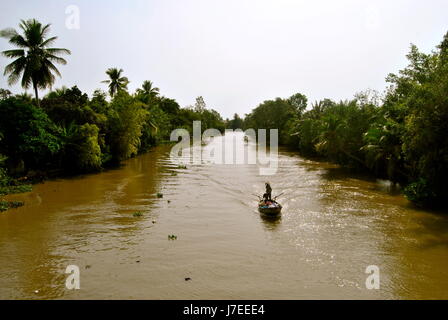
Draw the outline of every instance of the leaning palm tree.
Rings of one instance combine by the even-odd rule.
[[[16,30],[11,28],[0,31],[0,36],[9,40],[9,43],[17,47],[17,49],[3,51],[2,54],[8,58],[16,59],[4,68],[4,75],[9,75],[7,84],[12,85],[17,83],[21,77],[21,85],[25,90],[32,86],[34,90],[37,104],[39,105],[38,89],[44,89],[53,85],[55,78],[54,74],[61,76],[60,72],[53,63],[66,64],[66,60],[58,56],[61,54],[70,54],[69,49],[57,48],[49,48],[47,47],[56,41],[57,37],[47,37],[50,30],[50,24],[44,25],[34,19],[22,20],[19,26],[23,33],[19,34]]]
[[[110,79],[102,81],[102,83],[106,83],[109,84],[109,92],[111,96],[112,97],[118,92],[122,90],[127,90],[127,86],[129,82],[128,78],[122,76],[123,70],[124,69],[113,68],[109,68],[106,72]]]

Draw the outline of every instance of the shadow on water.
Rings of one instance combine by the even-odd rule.
[[[372,191],[376,191],[390,194],[391,195],[400,195],[402,192],[402,186],[398,183],[393,183],[392,181],[384,179],[380,179],[367,172],[359,171],[353,171],[349,168],[341,167],[338,166],[334,167],[326,167],[322,175],[321,174],[322,178],[328,181],[344,181],[351,180],[355,179],[363,182],[370,183],[369,189]]]
[[[282,217],[281,215],[275,216],[268,216],[263,214],[259,214],[264,226],[267,229],[265,230],[273,231],[277,229],[281,224]]]
[[[335,165],[330,167],[325,168],[325,171],[322,176],[324,178],[327,180],[345,180],[353,178],[366,181],[369,182],[375,182],[377,179],[372,175],[368,173],[360,171],[353,171],[352,169]]]
[[[420,248],[425,249],[436,247],[443,247],[448,249],[448,217],[446,213],[438,212],[417,211],[421,214],[417,220],[418,224],[413,230],[414,234],[424,239],[420,245]]]

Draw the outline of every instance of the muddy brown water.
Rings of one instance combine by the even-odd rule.
[[[0,299],[340,299],[421,299],[448,298],[448,215],[414,209],[388,182],[351,175],[331,164],[311,161],[287,151],[279,151],[277,176],[260,176],[256,165],[223,165],[206,163],[179,168],[170,158],[170,146],[160,146],[146,154],[126,161],[120,168],[96,174],[49,181],[35,186],[32,192],[8,197],[27,202],[24,207],[0,213]],[[265,220],[256,210],[257,200],[251,193],[262,193],[266,179],[272,184],[274,194],[285,193],[279,200],[284,207],[280,220]],[[68,290],[65,286],[67,265],[77,265],[80,269],[80,290]],[[371,264],[380,268],[380,290],[366,289],[366,268]],[[254,153],[255,145],[251,143],[245,148]],[[167,235],[176,235],[178,240],[169,240]],[[139,218],[132,215],[137,211],[144,213]],[[163,193],[163,198],[157,198],[157,192]]]

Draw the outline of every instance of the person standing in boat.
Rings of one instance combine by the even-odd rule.
[[[272,201],[272,189],[269,183],[267,181],[265,184],[266,187],[266,191],[264,195],[263,196],[264,200],[267,201]]]

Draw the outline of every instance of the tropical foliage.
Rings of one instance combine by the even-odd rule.
[[[96,89],[91,98],[76,86],[69,88],[63,87],[49,92],[43,99],[39,99],[38,90],[54,85],[55,75],[61,75],[53,63],[67,63],[58,55],[71,53],[68,49],[50,48],[58,37],[48,37],[50,25],[43,25],[35,19],[20,22],[21,35],[13,29],[1,30],[1,35],[18,49],[4,51],[2,55],[16,60],[6,66],[4,71],[10,85],[20,80],[22,87],[26,89],[32,86],[35,90],[35,101],[26,93],[15,95],[8,89],[0,89],[0,183],[3,187],[13,184],[15,180],[10,176],[23,176],[36,171],[43,172],[83,172],[96,171],[147,150],[156,144],[169,139],[171,131],[176,128],[192,129],[192,120],[202,120],[203,130],[209,127],[224,128],[224,122],[216,111],[207,108],[203,98],[197,98],[201,103],[200,108],[181,108],[175,100],[160,95],[160,90],[149,80],[143,82],[142,86],[134,94],[127,92],[128,78],[123,75],[123,69],[109,68],[106,72],[108,79],[102,82],[107,84],[110,102],[105,92]]]
[[[113,68],[109,68],[106,72],[107,76],[110,78],[101,82],[108,84],[109,89],[109,93],[112,98],[115,94],[121,91],[127,90],[127,86],[129,83],[129,81],[127,77],[122,76],[123,70],[124,69]]]
[[[53,84],[55,80],[54,74],[61,76],[59,71],[53,63],[66,64],[66,60],[60,57],[61,54],[70,54],[69,50],[61,48],[49,48],[57,39],[57,37],[47,37],[50,30],[50,24],[44,25],[34,19],[26,20],[22,20],[19,26],[23,33],[22,35],[14,29],[5,29],[0,32],[0,36],[8,39],[10,44],[18,48],[1,52],[4,56],[15,60],[5,67],[4,74],[8,75],[8,83],[11,85],[17,83],[21,77],[21,86],[26,89],[32,86],[34,90],[37,104],[39,104],[38,93],[38,89],[45,89]]]
[[[175,100],[154,95],[149,102],[139,93],[131,94],[123,89],[117,92],[111,101],[107,101],[105,93],[99,90],[95,91],[91,99],[75,86],[68,89],[57,89],[42,99],[40,108],[32,101],[19,95],[0,100],[0,155],[5,158],[3,166],[8,168],[10,174],[19,175],[31,170],[60,170],[74,172],[85,172],[98,170],[109,165],[136,155],[161,142],[169,140],[171,131],[176,128],[184,128],[192,130],[192,120],[201,120],[203,128],[224,128],[224,122],[216,111],[204,108],[199,111],[188,108],[181,108]]]
[[[408,55],[409,65],[397,74],[391,74],[386,78],[390,85],[383,96],[371,90],[357,94],[352,100],[336,102],[328,99],[316,102],[308,106],[306,97],[298,93],[289,98],[265,101],[252,111],[244,120],[244,127],[249,128],[278,128],[281,143],[294,147],[305,155],[324,158],[358,170],[367,170],[378,176],[405,185],[404,192],[409,199],[419,205],[432,206],[446,206],[444,199],[448,196],[448,189],[445,185],[448,174],[448,140],[446,136],[448,129],[448,33],[436,50],[429,54],[422,53],[413,44]]]

